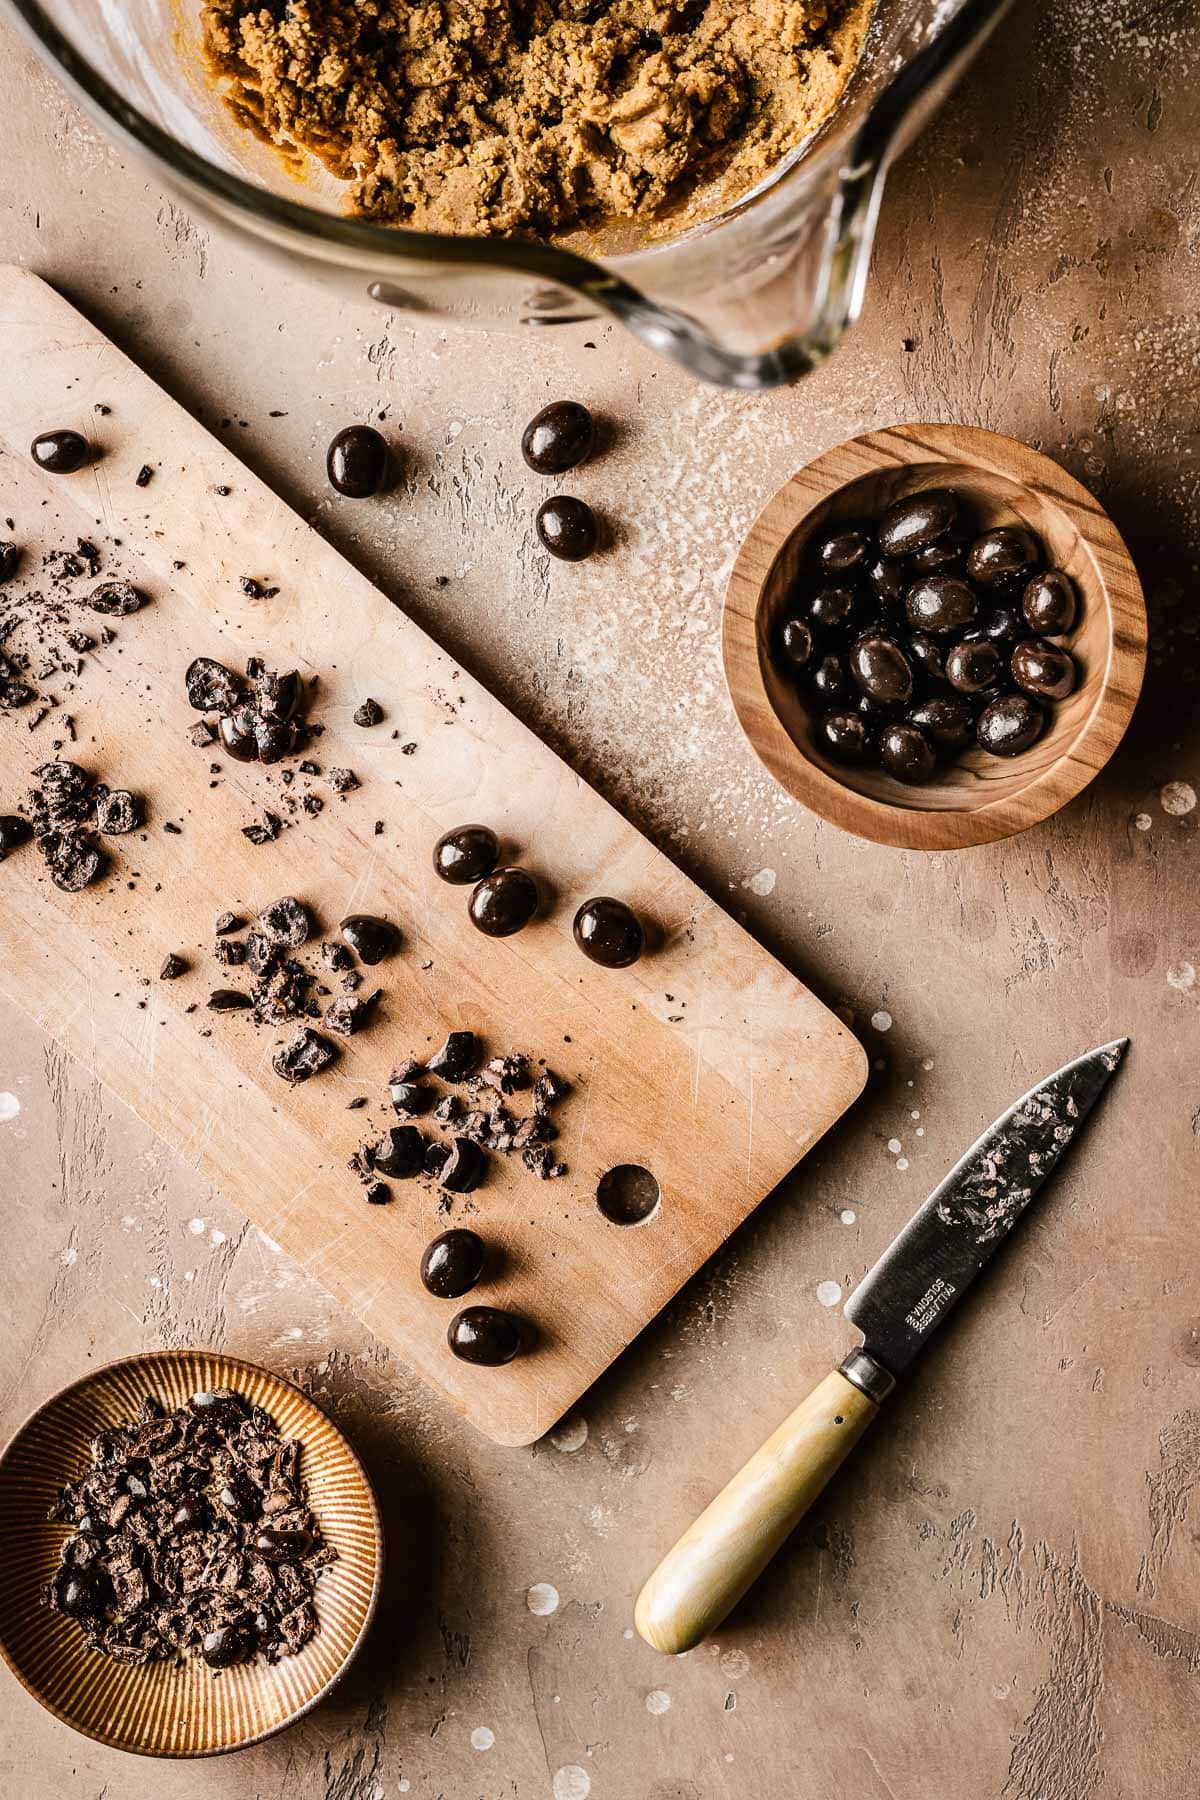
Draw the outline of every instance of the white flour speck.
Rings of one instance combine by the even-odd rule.
[[[1134,822],[1136,829],[1143,832],[1151,829],[1153,821],[1150,814],[1145,812],[1139,812],[1135,817]]]
[[[841,1211],[839,1216],[842,1224],[846,1226],[853,1225],[856,1221],[856,1212],[852,1209],[846,1208]]]
[[[587,1440],[589,1428],[586,1419],[577,1414],[569,1414],[563,1419],[548,1434],[548,1440],[555,1449],[562,1453],[574,1453],[581,1449]]]
[[[195,1277],[195,1270],[188,1270],[184,1272],[183,1278],[185,1282],[190,1283],[194,1281]]]
[[[214,1247],[218,1247],[226,1242],[226,1234],[218,1228],[213,1228],[209,1235],[210,1241]]]
[[[1183,961],[1168,968],[1166,972],[1166,980],[1173,989],[1182,993],[1190,993],[1197,985],[1197,971],[1190,962]]]
[[[634,1636],[634,1632],[632,1628],[626,1628],[622,1635],[624,1640],[631,1641]]]
[[[894,1137],[889,1139],[886,1146],[889,1153],[898,1156],[902,1149],[902,1141]]]
[[[927,1072],[932,1071],[935,1066],[934,1059],[927,1058],[922,1061],[922,1069]]]
[[[472,1748],[478,1752],[485,1752],[490,1750],[495,1742],[494,1732],[486,1726],[481,1726],[474,1729],[471,1734],[470,1740]]]
[[[910,1118],[914,1120],[914,1121],[919,1119],[921,1115],[919,1109],[914,1109],[910,1111]]]
[[[892,1027],[893,1021],[892,1015],[883,1008],[873,1013],[871,1017],[871,1025],[878,1032],[887,1032]]]
[[[195,1235],[203,1235],[206,1229],[206,1222],[204,1218],[196,1217],[189,1221],[189,1231]]]
[[[669,1711],[672,1703],[670,1694],[663,1690],[653,1690],[645,1696],[645,1708],[651,1715],[660,1716]]]
[[[919,1138],[923,1138],[925,1135],[925,1128],[919,1126],[916,1131],[915,1135]]]
[[[0,1123],[8,1122],[16,1118],[19,1114],[21,1109],[20,1102],[16,1095],[8,1091],[0,1092]]]
[[[821,1305],[828,1307],[836,1306],[842,1297],[842,1289],[836,1281],[829,1279],[819,1283],[816,1289],[816,1296]]]
[[[586,1800],[591,1790],[590,1779],[586,1771],[579,1765],[568,1765],[558,1769],[553,1777],[552,1788],[554,1800]]]
[[[557,1590],[552,1584],[541,1582],[532,1585],[526,1592],[526,1604],[530,1613],[536,1616],[548,1616],[556,1611],[561,1600]]]
[[[763,897],[769,896],[775,888],[777,879],[776,872],[768,867],[764,867],[746,881],[743,885],[758,896]]]
[[[72,1266],[78,1261],[78,1251],[76,1247],[72,1245],[68,1245],[61,1253],[60,1261],[65,1266]]]
[[[897,1159],[896,1166],[899,1171],[906,1171],[909,1167],[909,1160],[902,1156]]]
[[[1180,781],[1173,781],[1166,784],[1161,788],[1159,797],[1162,808],[1169,816],[1182,817],[1194,810],[1197,803],[1196,791],[1190,784]]]
[[[398,1790],[401,1794],[411,1792],[411,1782],[406,1778],[401,1778],[398,1784]]]

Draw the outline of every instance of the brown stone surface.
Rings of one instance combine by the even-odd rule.
[[[214,1342],[298,1376],[349,1430],[375,1469],[392,1533],[391,1581],[374,1639],[338,1696],[288,1736],[220,1765],[140,1765],[69,1735],[4,1679],[0,1790],[30,1800],[83,1797],[534,1800],[582,1769],[597,1800],[942,1800],[1138,1800],[1193,1792],[1200,1382],[1192,1213],[1198,1153],[1197,820],[1195,559],[1198,551],[1195,107],[1200,37],[1182,0],[1137,17],[1111,0],[1018,6],[980,69],[894,176],[864,325],[826,371],[794,391],[755,399],[703,391],[602,326],[528,341],[441,336],[310,294],[196,228],[74,112],[52,80],[6,43],[2,250],[56,281],[256,467],[834,1002],[850,1007],[880,1067],[854,1115],[588,1397],[577,1432],[523,1453],[495,1449],[468,1431],[13,1008],[1,1010],[0,1136],[5,1227],[3,1428],[88,1364],[156,1343]],[[920,415],[993,425],[1037,443],[1098,490],[1139,557],[1154,631],[1147,692],[1127,745],[1102,778],[1058,820],[1006,845],[945,859],[874,850],[816,824],[763,777],[739,738],[720,684],[716,622],[731,547],[767,494],[809,454],[863,427]],[[1036,1074],[1119,1029],[1133,1033],[1132,1057],[1083,1150],[989,1283],[718,1641],[673,1664],[625,1637],[638,1581],[695,1508],[850,1341],[844,1323],[814,1297],[822,1279],[848,1288],[979,1127]],[[548,568],[530,529],[542,485],[519,462],[518,427],[546,398],[578,394],[616,422],[613,447],[574,483],[612,517],[616,545],[587,566]],[[320,475],[330,429],[385,403],[410,457],[402,490],[368,510],[335,503]],[[530,1611],[528,1589],[555,1587],[556,1611]]]

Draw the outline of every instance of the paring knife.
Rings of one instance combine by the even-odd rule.
[[[1056,1168],[1121,1061],[1129,1039],[1120,1039],[1094,1049],[1033,1087],[991,1126],[937,1187],[846,1301],[844,1313],[864,1334],[864,1343],[832,1371],[728,1484],[658,1566],[638,1597],[634,1620],[640,1635],[654,1648],[673,1655],[688,1651],[721,1623],[819,1495],[929,1337],[974,1281]]]

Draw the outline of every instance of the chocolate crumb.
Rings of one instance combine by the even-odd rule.
[[[135,484],[140,488],[146,488],[152,480],[154,472],[150,465],[143,464],[135,478]]]
[[[382,707],[373,698],[367,697],[353,713],[353,720],[356,725],[366,728],[372,727],[380,723],[384,716]]]
[[[184,958],[174,953],[170,953],[165,958],[160,969],[159,976],[160,980],[174,980],[186,973],[189,966]]]

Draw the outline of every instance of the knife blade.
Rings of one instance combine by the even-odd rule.
[[[846,1301],[844,1315],[862,1330],[865,1342],[829,1374],[718,1495],[662,1561],[638,1596],[634,1620],[641,1635],[653,1648],[676,1655],[694,1647],[723,1621],[834,1474],[928,1339],[962,1298],[1060,1165],[1124,1056],[1129,1040],[1122,1038],[1097,1047],[1033,1086],[989,1127],[924,1202]]]

